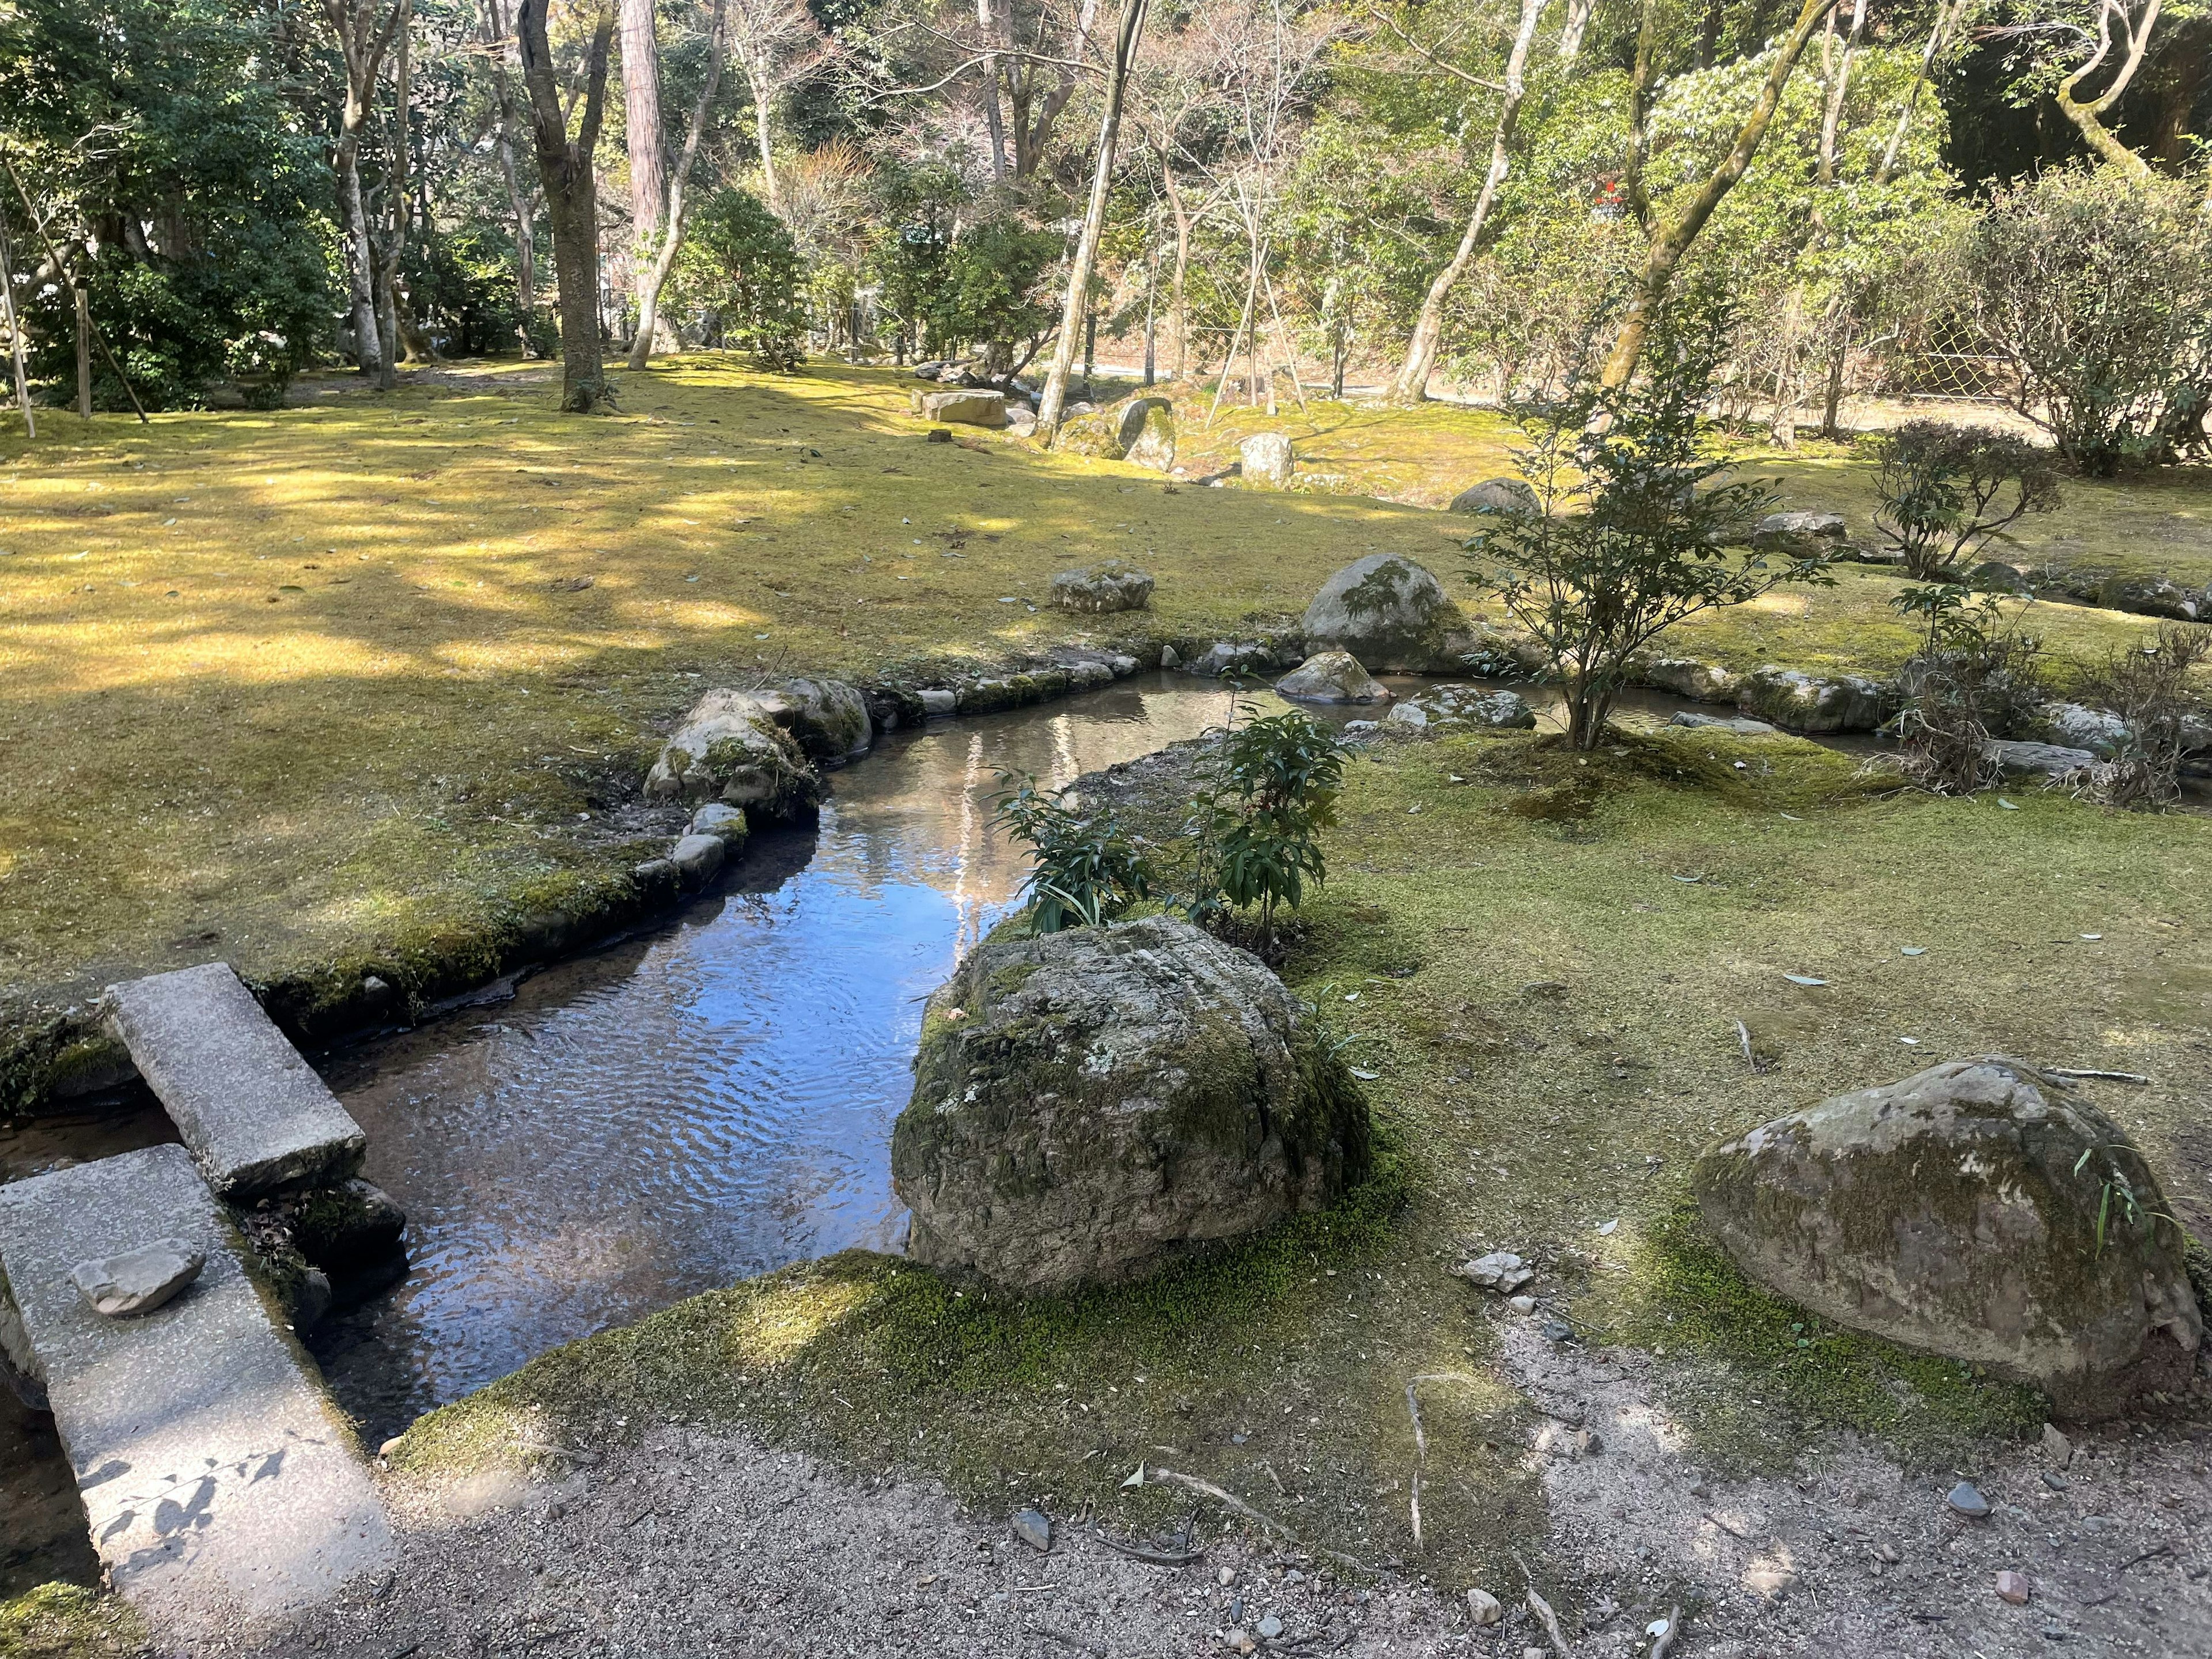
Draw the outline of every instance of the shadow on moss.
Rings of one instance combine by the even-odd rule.
[[[1693,1201],[1686,1198],[1645,1229],[1624,1288],[1614,1291],[1605,1320],[1610,1334],[1677,1361],[1666,1386],[1668,1400],[1702,1454],[1723,1467],[1769,1469],[1788,1467],[1818,1430],[1847,1429],[1883,1443],[1908,1463],[1926,1467],[1954,1459],[1961,1448],[1979,1438],[2020,1438],[2040,1427],[2047,1405],[2036,1390],[1986,1378],[1972,1367],[1848,1332],[1765,1291],[1742,1274],[1704,1227]]]

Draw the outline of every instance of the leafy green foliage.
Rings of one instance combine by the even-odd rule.
[[[329,175],[319,133],[303,130],[268,64],[283,58],[280,15],[240,0],[23,1],[0,9],[0,137],[58,242],[75,245],[70,272],[88,287],[93,315],[142,400],[153,406],[186,406],[236,364],[276,389],[327,340],[337,250],[329,217]],[[33,373],[58,401],[76,394],[75,300],[62,283],[27,281],[44,256],[10,189],[7,204]],[[129,399],[104,359],[95,354],[94,400],[101,408],[128,409]]]
[[[1515,407],[1516,422],[1531,441],[1514,456],[1541,510],[1528,516],[1491,514],[1465,547],[1481,565],[1468,579],[1489,589],[1545,648],[1568,706],[1570,742],[1578,750],[1595,749],[1634,653],[1690,615],[1753,599],[1783,581],[1830,582],[1819,556],[1773,562],[1763,554],[1729,555],[1775,499],[1764,480],[1725,480],[1733,465],[1717,453],[1702,415],[1729,339],[1730,308],[1708,290],[1692,288],[1662,312],[1645,351],[1646,374],[1627,388],[1611,392],[1584,373],[1560,401]]]
[[[1021,890],[1029,905],[1030,933],[1041,936],[1078,926],[1096,927],[1117,918],[1151,893],[1152,877],[1147,860],[1110,811],[1085,815],[1066,805],[1054,794],[1038,790],[1035,776],[1000,772],[1004,792],[997,799],[995,821],[1017,842],[1026,843],[1032,868]]]
[[[2179,767],[2192,735],[2189,728],[2203,720],[2207,711],[2193,682],[2193,671],[2212,656],[2212,629],[2194,624],[2172,623],[2162,626],[2153,649],[2112,650],[2090,676],[2096,695],[2118,715],[2124,732],[2112,755],[2089,771],[2091,792],[2107,804],[2137,810],[2166,806],[2179,797]]]
[[[2015,409],[2050,433],[2067,462],[2087,473],[2103,474],[2173,459],[2205,442],[2203,422],[2212,390],[2212,221],[2198,210],[2203,185],[2178,179],[2131,179],[2113,167],[2051,169],[2030,183],[1997,192],[1967,243],[1964,282],[1975,325],[2012,374]]]
[[[1262,949],[1273,947],[1275,908],[1300,906],[1309,881],[1318,886],[1327,878],[1322,832],[1334,824],[1346,752],[1340,738],[1298,709],[1224,728],[1206,792],[1194,807],[1190,826],[1201,848],[1189,909],[1199,920],[1218,917],[1225,907],[1259,910]]]
[[[670,280],[678,304],[711,313],[710,338],[718,330],[721,344],[748,353],[760,367],[781,372],[793,372],[802,360],[805,322],[800,292],[802,274],[797,247],[783,222],[754,195],[732,187],[719,192],[693,216],[687,242]]]
[[[919,356],[943,358],[977,347],[990,374],[999,378],[1016,372],[1033,357],[1056,321],[1057,311],[1046,275],[1064,251],[1060,236],[1006,216],[963,224],[953,235],[956,216],[944,204],[931,202],[915,217],[879,235],[868,261],[869,273],[880,288],[880,303]]]
[[[1960,427],[1918,419],[1883,434],[1876,441],[1876,526],[1902,556],[1905,574],[1921,581],[1960,562],[2028,513],[2051,513],[2062,503],[2058,478],[2048,453],[2023,438],[1983,427]]]

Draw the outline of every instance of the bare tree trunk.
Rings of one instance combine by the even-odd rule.
[[[513,50],[497,0],[485,0],[483,39],[493,54],[492,82],[497,112],[495,152],[514,222],[517,259],[517,303],[524,322],[519,332],[522,354],[526,360],[537,356],[529,337],[528,323],[535,310],[535,249],[534,219],[529,191],[523,186],[515,155],[515,136],[519,123],[507,59]]]
[[[1595,0],[1569,0],[1558,47],[1558,66],[1563,74],[1572,69],[1584,41]]]
[[[2139,26],[2128,13],[2127,0],[2102,0],[2098,20],[2098,46],[2090,58],[2060,82],[2054,94],[2058,107],[2092,149],[2103,160],[2137,179],[2148,179],[2151,169],[2144,160],[2125,146],[2103,125],[2101,118],[2125,91],[2139,66],[2161,9],[2162,0],[2149,0]],[[2112,82],[2102,94],[2085,102],[2075,96],[2080,83],[2100,68],[2112,49],[2112,27],[2116,18],[2124,39],[2124,58]]]
[[[1107,83],[1104,108],[1090,201],[1071,269],[1054,361],[1041,395],[1036,431],[1048,447],[1056,434],[1066,396],[1066,382],[1077,344],[1076,333],[1089,307],[1089,287],[1110,191],[1127,75],[1147,6],[1147,0],[1125,0]]]
[[[1474,258],[1502,184],[1510,169],[1512,144],[1525,92],[1525,71],[1534,38],[1548,0],[1522,0],[1519,24],[1505,73],[1504,100],[1494,135],[1489,168],[1477,201],[1454,256],[1429,287],[1402,361],[1389,388],[1390,400],[1406,404],[1423,401],[1441,343],[1444,310],[1450,295]]]
[[[397,294],[398,271],[404,255],[408,223],[407,193],[410,143],[410,35],[403,24],[394,42],[395,115],[390,174],[386,185],[387,217],[383,245],[378,252],[374,285],[382,355],[376,382],[380,391],[396,387],[398,365],[405,350]]]
[[[725,10],[724,0],[716,0],[710,29],[708,71],[696,104],[692,111],[682,153],[669,182],[666,210],[657,247],[653,249],[649,263],[641,263],[637,289],[639,318],[629,350],[628,367],[637,371],[646,368],[659,326],[658,301],[681,249],[687,217],[686,191],[689,179],[719,79],[722,63]],[[646,246],[641,244],[640,258],[645,259]]]
[[[359,372],[374,384],[381,384],[382,357],[374,292],[375,257],[369,232],[358,166],[359,130],[364,118],[349,94],[334,159],[346,249],[349,306],[355,336],[355,354]]]
[[[641,247],[653,244],[659,228],[666,189],[664,173],[665,134],[660,106],[660,83],[654,0],[618,0],[618,21],[634,239]]]
[[[1176,340],[1175,378],[1181,382],[1188,372],[1188,341],[1187,280],[1193,224],[1191,216],[1179,187],[1164,146],[1160,151],[1164,186],[1176,223],[1175,258],[1170,289],[1170,319]]]
[[[1784,40],[1753,108],[1726,155],[1676,218],[1651,226],[1646,259],[1601,373],[1601,384],[1614,390],[1625,386],[1632,377],[1645,336],[1684,256],[1722,202],[1745,173],[1766,134],[1788,81],[1806,47],[1838,0],[1804,0],[1791,33]],[[1645,70],[1656,32],[1656,0],[1645,0],[1638,55],[1638,84],[1633,88],[1635,128],[1642,130],[1643,101],[1649,86]],[[1642,155],[1634,155],[1638,173],[1632,195],[1650,208],[1640,174]]]
[[[985,47],[981,63],[984,106],[990,151],[990,165],[994,182],[1004,182],[1006,166],[1005,133],[1000,103],[1000,71],[997,47],[1001,41],[996,0],[976,0],[978,26]]]
[[[15,387],[18,406],[25,421],[27,438],[36,439],[35,418],[28,398],[24,333],[14,302],[12,271],[4,216],[0,216],[0,322],[3,322],[9,335]]]
[[[553,234],[562,337],[563,386],[561,407],[565,412],[592,413],[613,401],[603,367],[598,304],[599,262],[596,187],[592,160],[601,128],[613,18],[602,9],[585,55],[582,118],[573,142],[547,40],[547,0],[520,0],[518,31],[524,80],[532,106],[533,140]]]
[[[72,283],[76,322],[76,362],[77,407],[81,418],[89,421],[93,414],[91,370],[91,325],[88,291],[83,286]]]

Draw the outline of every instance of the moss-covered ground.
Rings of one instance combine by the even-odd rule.
[[[1345,1206],[1132,1289],[1064,1301],[1007,1302],[884,1258],[850,1254],[735,1287],[557,1353],[416,1425],[397,1460],[428,1470],[635,1432],[659,1414],[738,1422],[868,1468],[929,1472],[988,1508],[1036,1501],[1133,1525],[1165,1515],[1179,1493],[1121,1486],[1141,1461],[1213,1480],[1326,1549],[1480,1577],[1541,1540],[1545,1499],[1524,1460],[1530,1409],[1498,1358],[1495,1304],[1445,1271],[1471,1251],[1511,1247],[1542,1264],[1540,1283],[1592,1342],[1627,1341],[1662,1356],[1662,1395],[1699,1458],[1717,1469],[1774,1469],[1856,1431],[1921,1466],[2040,1425],[2042,1405],[2028,1393],[1826,1328],[1750,1286],[1714,1251],[1685,1204],[1689,1164],[1702,1144],[1822,1094],[1898,1077],[1949,1054],[1990,1051],[2151,1076],[2148,1088],[2099,1090],[2201,1227],[2212,1170],[2195,1095],[2205,1066],[2212,948],[2196,900],[2212,866],[2212,824],[2199,816],[2132,817],[2044,795],[1950,800],[1895,792],[1848,757],[1803,741],[1639,728],[1584,762],[1533,734],[1387,744],[1351,768],[1327,886],[1307,910],[1284,973],[1348,1042],[1378,1113],[1383,1172]],[[1406,1504],[1414,1455],[1407,1385],[1440,1372],[1463,1380],[1424,1385],[1425,1546],[1415,1547]]]
[[[76,1585],[47,1583],[0,1603],[0,1659],[138,1659],[152,1651],[143,1625],[124,1601]]]
[[[703,686],[766,667],[929,676],[944,658],[994,658],[1083,632],[1041,601],[1054,569],[1105,555],[1139,559],[1160,578],[1152,612],[1127,623],[1163,637],[1212,638],[1294,618],[1328,571],[1371,550],[1412,553],[1453,580],[1463,524],[1355,490],[1428,501],[1500,465],[1506,435],[1495,415],[1316,408],[1303,440],[1313,471],[1337,470],[1341,494],[1206,489],[1114,463],[1043,455],[996,434],[927,445],[897,373],[830,366],[782,379],[702,356],[622,379],[623,414],[585,422],[552,414],[542,378],[508,364],[451,370],[387,397],[313,386],[289,410],[46,420],[39,440],[0,442],[0,1050],[107,980],[222,954],[252,976],[345,988],[369,970],[400,984],[492,971],[497,942],[534,915],[602,903],[641,850],[604,813],[632,792],[665,726]],[[1681,630],[1680,649],[1730,663],[1893,669],[1912,641],[1887,608],[1893,578],[1851,568],[1832,591],[1785,593]],[[2158,544],[2151,520],[2201,523],[2202,479],[2146,485],[2138,507],[2079,511],[2081,533],[2116,560]],[[2146,618],[2046,605],[2035,621],[2058,654],[2088,658],[2149,634]],[[1255,417],[1230,410],[1211,434],[1185,428],[1195,464]],[[1861,480],[1863,465],[1838,461],[1823,475]]]

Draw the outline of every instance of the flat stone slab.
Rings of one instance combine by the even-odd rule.
[[[299,1185],[344,1180],[357,1171],[365,1149],[365,1134],[225,963],[214,963],[110,986],[102,1002],[106,1021],[170,1115],[210,1186],[223,1198],[245,1198]]]
[[[369,1473],[298,1344],[276,1324],[247,1277],[236,1234],[184,1147],[164,1144],[0,1187],[0,1263],[14,1311],[0,1325],[12,1362],[43,1383],[83,1500],[94,1545],[115,1588],[143,1610],[165,1646],[183,1634],[215,1634],[321,1604],[350,1577],[387,1565],[393,1549],[387,1520]],[[198,1280],[163,1306],[126,1321],[102,1318],[88,1305],[70,1276],[74,1264],[125,1253],[163,1238],[181,1242],[206,1258]]]

